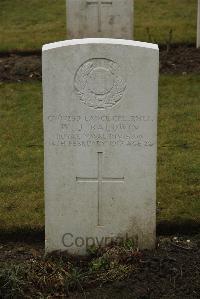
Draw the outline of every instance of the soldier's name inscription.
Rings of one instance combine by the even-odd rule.
[[[66,113],[60,113],[58,114],[52,114],[48,115],[48,122],[52,129],[51,132],[55,132],[48,138],[48,144],[51,146],[60,146],[87,147],[99,145],[100,146],[108,145],[115,146],[125,146],[146,147],[150,147],[154,145],[156,141],[152,140],[152,136],[147,136],[144,124],[148,126],[149,122],[154,122],[154,119],[148,115],[114,115],[69,115]]]

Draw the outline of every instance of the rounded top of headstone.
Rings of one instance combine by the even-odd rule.
[[[87,38],[83,39],[78,39],[68,40],[57,42],[46,44],[42,47],[42,51],[46,51],[49,50],[63,47],[79,45],[94,44],[102,44],[119,45],[130,46],[134,47],[138,47],[156,50],[159,50],[158,45],[156,44],[149,43],[136,41],[130,40],[119,39],[103,38]]]

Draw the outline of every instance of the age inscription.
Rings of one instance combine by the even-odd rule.
[[[108,146],[123,146],[146,147],[152,147],[155,143],[147,134],[145,128],[150,125],[148,124],[154,121],[149,115],[131,115],[127,116],[121,115],[72,115],[68,115],[64,113],[59,114],[52,114],[48,116],[48,123],[51,128],[50,132],[50,136],[48,136],[48,144],[51,146],[86,147],[110,145]]]

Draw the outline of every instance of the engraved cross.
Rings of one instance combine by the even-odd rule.
[[[98,0],[100,1],[87,1],[87,4],[90,5],[98,5],[98,32],[101,32],[102,30],[101,26],[102,22],[102,13],[101,8],[102,10],[102,5],[111,5],[113,4],[112,1],[102,1]]]
[[[102,152],[98,152],[98,176],[93,178],[91,177],[76,177],[76,181],[78,182],[85,183],[97,183],[98,200],[97,207],[98,211],[97,216],[97,226],[102,226],[100,216],[100,207],[102,200],[102,187],[103,183],[124,183],[124,177],[119,178],[115,178],[111,177],[111,178],[103,176],[103,154]]]

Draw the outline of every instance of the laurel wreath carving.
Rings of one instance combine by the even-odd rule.
[[[86,105],[91,108],[98,109],[103,109],[110,108],[114,106],[121,100],[123,95],[126,88],[126,83],[124,79],[120,75],[120,69],[119,65],[115,62],[111,60],[103,58],[95,58],[87,61],[81,65],[76,73],[74,81],[74,85],[75,91],[81,101]],[[105,69],[109,71],[114,79],[113,87],[108,92],[104,92],[101,94],[96,94],[89,89],[88,83],[88,79],[91,72],[98,68],[103,66],[104,70]]]

